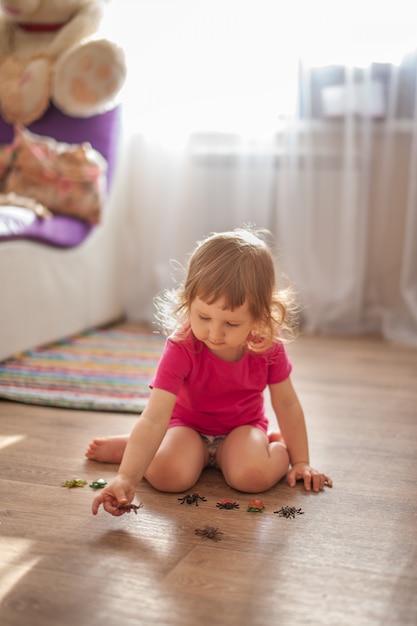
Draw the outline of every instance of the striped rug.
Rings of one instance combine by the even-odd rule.
[[[103,411],[126,412],[141,412],[145,407],[149,394],[149,383],[154,373],[165,342],[165,337],[139,327],[124,324],[108,328],[89,330],[71,338],[54,343],[44,347],[26,352],[0,363],[0,398],[26,403],[58,407]]]

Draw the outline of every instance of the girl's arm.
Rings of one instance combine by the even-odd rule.
[[[332,487],[332,482],[329,477],[310,466],[308,440],[304,414],[300,402],[289,377],[284,381],[269,386],[272,406],[274,410],[278,423],[281,432],[290,457],[291,468],[287,476],[287,482],[291,487],[295,486],[297,480],[303,480],[306,490],[318,491],[323,489],[325,485]]]
[[[101,504],[106,511],[114,515],[119,515],[126,512],[117,508],[120,504],[129,504],[134,499],[136,485],[140,482],[157,451],[167,430],[176,399],[175,394],[159,389],[153,389],[146,407],[133,429],[128,441],[116,478],[109,483],[95,498],[92,505],[92,511],[95,516]]]

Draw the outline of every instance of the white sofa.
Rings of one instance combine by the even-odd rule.
[[[121,244],[123,237],[123,223],[119,209],[111,198],[106,209],[103,223],[94,230],[80,246],[68,249],[54,248],[30,241],[9,241],[0,243],[0,360],[21,352],[71,335],[91,327],[101,325],[121,317],[124,313],[123,302],[123,248]]]

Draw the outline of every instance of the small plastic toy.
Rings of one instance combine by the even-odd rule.
[[[129,513],[133,510],[136,515],[139,509],[143,507],[143,505],[141,501],[138,505],[132,503],[128,504],[122,504],[118,505],[117,509],[122,510],[123,510]]]
[[[101,478],[96,481],[94,481],[88,485],[92,488],[95,489],[100,489],[104,488],[107,484],[107,482],[105,479]]]
[[[206,525],[203,528],[199,528],[195,529],[195,534],[200,536],[203,538],[211,539],[217,542],[222,538],[218,535],[222,535],[224,533],[215,527]]]
[[[217,503],[216,506],[221,509],[229,509],[227,510],[235,509],[239,508],[239,504],[229,499],[225,499],[220,502]]]
[[[194,494],[188,494],[182,498],[178,498],[178,499],[181,503],[182,504],[186,503],[190,505],[194,503],[197,507],[198,505],[198,501],[200,500],[204,502],[207,502],[206,498],[196,493],[192,493]]]
[[[79,487],[83,487],[87,485],[87,481],[79,478],[75,478],[73,479],[67,480],[61,484],[62,487],[73,488]]]
[[[257,499],[253,499],[249,501],[248,505],[247,512],[258,512],[262,513],[265,507],[262,501],[262,500]]]
[[[280,509],[276,511],[274,511],[274,514],[278,514],[280,517],[291,518],[295,518],[295,515],[300,515],[305,513],[300,509],[302,508],[297,508],[289,506],[285,506]]]

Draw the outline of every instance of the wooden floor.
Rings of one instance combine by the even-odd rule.
[[[248,495],[227,488],[217,470],[207,470],[194,489],[208,500],[197,507],[179,503],[177,495],[157,493],[144,482],[138,489],[137,499],[144,504],[139,513],[114,518],[101,511],[95,518],[90,513],[93,489],[65,489],[60,483],[75,476],[91,480],[111,477],[117,468],[83,460],[84,449],[92,437],[131,430],[135,416],[63,410],[0,402],[0,625],[4,626],[39,626],[190,625],[243,625],[416,626],[417,620],[417,350],[370,339],[300,337],[289,349],[294,363],[293,379],[306,411],[313,464],[332,476],[335,488],[316,495],[305,493],[300,485],[292,490],[283,482],[261,496],[266,507],[264,513],[247,513]],[[217,526],[223,534],[218,542],[198,537],[194,530],[205,525]],[[290,520],[273,513],[286,505],[300,507],[305,513]],[[240,504],[240,510],[220,510],[215,503],[229,497]]]

